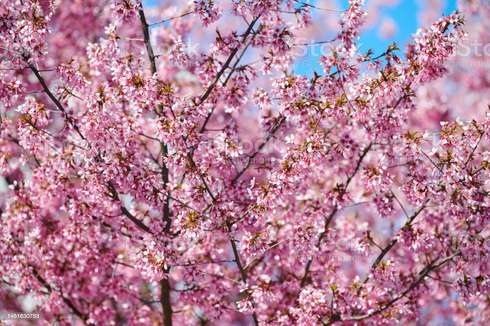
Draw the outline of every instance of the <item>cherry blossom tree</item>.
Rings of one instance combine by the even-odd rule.
[[[405,51],[392,44],[382,53],[362,53],[356,45],[366,17],[362,0],[350,0],[347,8],[336,9],[297,0],[167,1],[159,7],[149,7],[137,0],[73,1],[0,0],[0,172],[2,185],[0,195],[0,310],[29,312],[28,302],[41,314],[40,324],[84,325],[358,325],[411,323],[426,324],[486,324],[490,322],[490,162],[489,67],[473,64],[483,57],[464,51],[474,39],[484,46],[489,39],[490,4],[482,0],[461,1],[462,12],[443,17],[417,32]],[[309,47],[322,44],[321,71],[310,77],[294,74],[295,59]],[[306,39],[318,30],[318,24],[337,26],[330,40]],[[330,22],[315,20],[317,12]]]

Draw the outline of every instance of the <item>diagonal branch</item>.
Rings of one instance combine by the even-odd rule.
[[[198,105],[204,103],[216,86],[219,80],[231,63],[233,59],[239,50],[240,46],[236,46],[238,47],[234,48],[216,76],[214,80],[209,86],[204,93],[199,99]],[[243,36],[243,43],[248,37],[252,31],[254,26],[260,17],[260,15],[252,20]]]
[[[369,143],[360,155],[353,172],[349,175],[345,184],[342,191],[344,193],[346,192],[348,187],[353,179],[360,169],[363,161],[372,147],[373,143]],[[336,205],[331,212],[325,219],[324,229],[320,235],[316,245],[319,249],[324,238],[327,234],[329,229],[330,224],[339,209],[339,205]],[[307,283],[313,260],[313,258],[310,258],[307,263],[305,267],[305,271],[302,278],[301,277],[300,287],[304,287]]]
[[[196,12],[194,11],[188,11],[184,13],[179,15],[164,19],[153,23],[147,25],[149,26],[153,26],[166,23],[170,21],[190,15]]]
[[[109,182],[107,186],[109,190],[111,197],[115,200],[116,200],[120,202],[120,208],[122,213],[127,217],[141,230],[147,233],[152,234],[154,234],[153,233],[150,228],[128,211],[128,210],[120,201],[118,193],[114,186]]]
[[[398,238],[397,237],[393,237],[389,243],[383,248],[382,249],[380,253],[372,264],[370,270],[372,271],[376,269],[378,265],[382,262],[383,259],[393,247],[397,244],[398,240]],[[427,207],[428,201],[426,201],[423,205],[412,214],[407,220],[404,225],[401,229],[407,228],[411,226],[416,217]],[[369,274],[363,279],[362,285],[364,285],[368,282],[370,277]],[[360,287],[356,293],[360,293],[362,287]]]
[[[31,63],[29,63],[29,67],[36,77],[38,81],[41,85],[43,89],[43,90],[55,105],[60,112],[62,112],[65,117],[66,117],[67,121],[82,139],[86,141],[86,139],[81,132],[79,128],[73,120],[68,114],[63,106],[56,96],[52,93],[43,77],[41,75],[38,69]]]
[[[382,313],[393,306],[400,300],[408,295],[412,291],[416,289],[419,285],[423,283],[426,277],[428,277],[431,272],[435,271],[444,266],[450,262],[455,258],[461,255],[461,251],[457,251],[457,252],[451,255],[446,257],[439,260],[436,259],[423,268],[418,274],[418,277],[402,292],[376,310],[368,314],[357,316],[348,317],[337,321],[347,322],[350,321],[361,321],[372,317]],[[333,323],[327,323],[328,325]]]
[[[70,299],[61,294],[62,300],[81,321],[86,325],[93,325],[93,323],[89,322],[88,321],[88,316],[80,311]],[[33,274],[35,278],[39,281],[39,283],[47,289],[49,293],[53,292],[54,291],[50,284],[41,276],[37,270],[31,264]]]
[[[253,160],[274,136],[275,134],[285,121],[287,119],[283,116],[281,116],[278,121],[271,130],[264,141],[260,144],[256,151],[250,155],[243,169],[239,171],[237,175],[232,179],[232,184],[235,184],[238,180],[246,171],[250,166]]]

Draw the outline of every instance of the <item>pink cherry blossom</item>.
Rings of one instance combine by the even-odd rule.
[[[138,0],[82,1],[5,0],[0,7],[0,171],[0,310],[40,313],[40,325],[301,325],[490,324],[490,150],[489,73],[484,45],[489,42],[490,6],[484,1],[460,1],[462,10],[441,18],[428,11],[423,19],[432,21],[416,32],[406,49],[400,50],[394,42],[382,53],[360,53],[358,43],[362,30],[376,18],[376,8],[398,2],[382,0],[366,6],[362,0],[351,0],[344,11],[329,2],[263,0],[257,1],[165,1],[157,8],[148,8]],[[324,70],[308,77],[297,74],[293,70],[299,51],[315,43],[325,45],[320,60]],[[324,42],[312,39],[325,27],[332,37]],[[388,20],[383,26],[389,39],[394,28]]]

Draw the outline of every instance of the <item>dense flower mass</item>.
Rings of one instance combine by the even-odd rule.
[[[393,43],[383,53],[359,52],[358,39],[366,18],[363,0],[350,0],[348,7],[338,11],[295,0],[165,1],[159,9],[134,0],[83,1],[0,0],[0,311],[40,313],[39,325],[321,325],[464,324],[485,325],[490,323],[490,67],[484,58],[490,56],[490,4],[485,0],[459,1],[462,12],[443,17],[418,31],[404,53]],[[324,70],[308,77],[293,73],[298,53],[313,44],[314,13],[339,21],[331,40],[316,43],[325,45],[320,61]]]

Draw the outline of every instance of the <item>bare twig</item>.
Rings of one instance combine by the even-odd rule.
[[[189,11],[182,14],[172,17],[164,19],[160,21],[149,24],[147,25],[151,27],[152,27],[156,25],[163,24],[170,21],[190,15],[196,12],[194,11]]]

